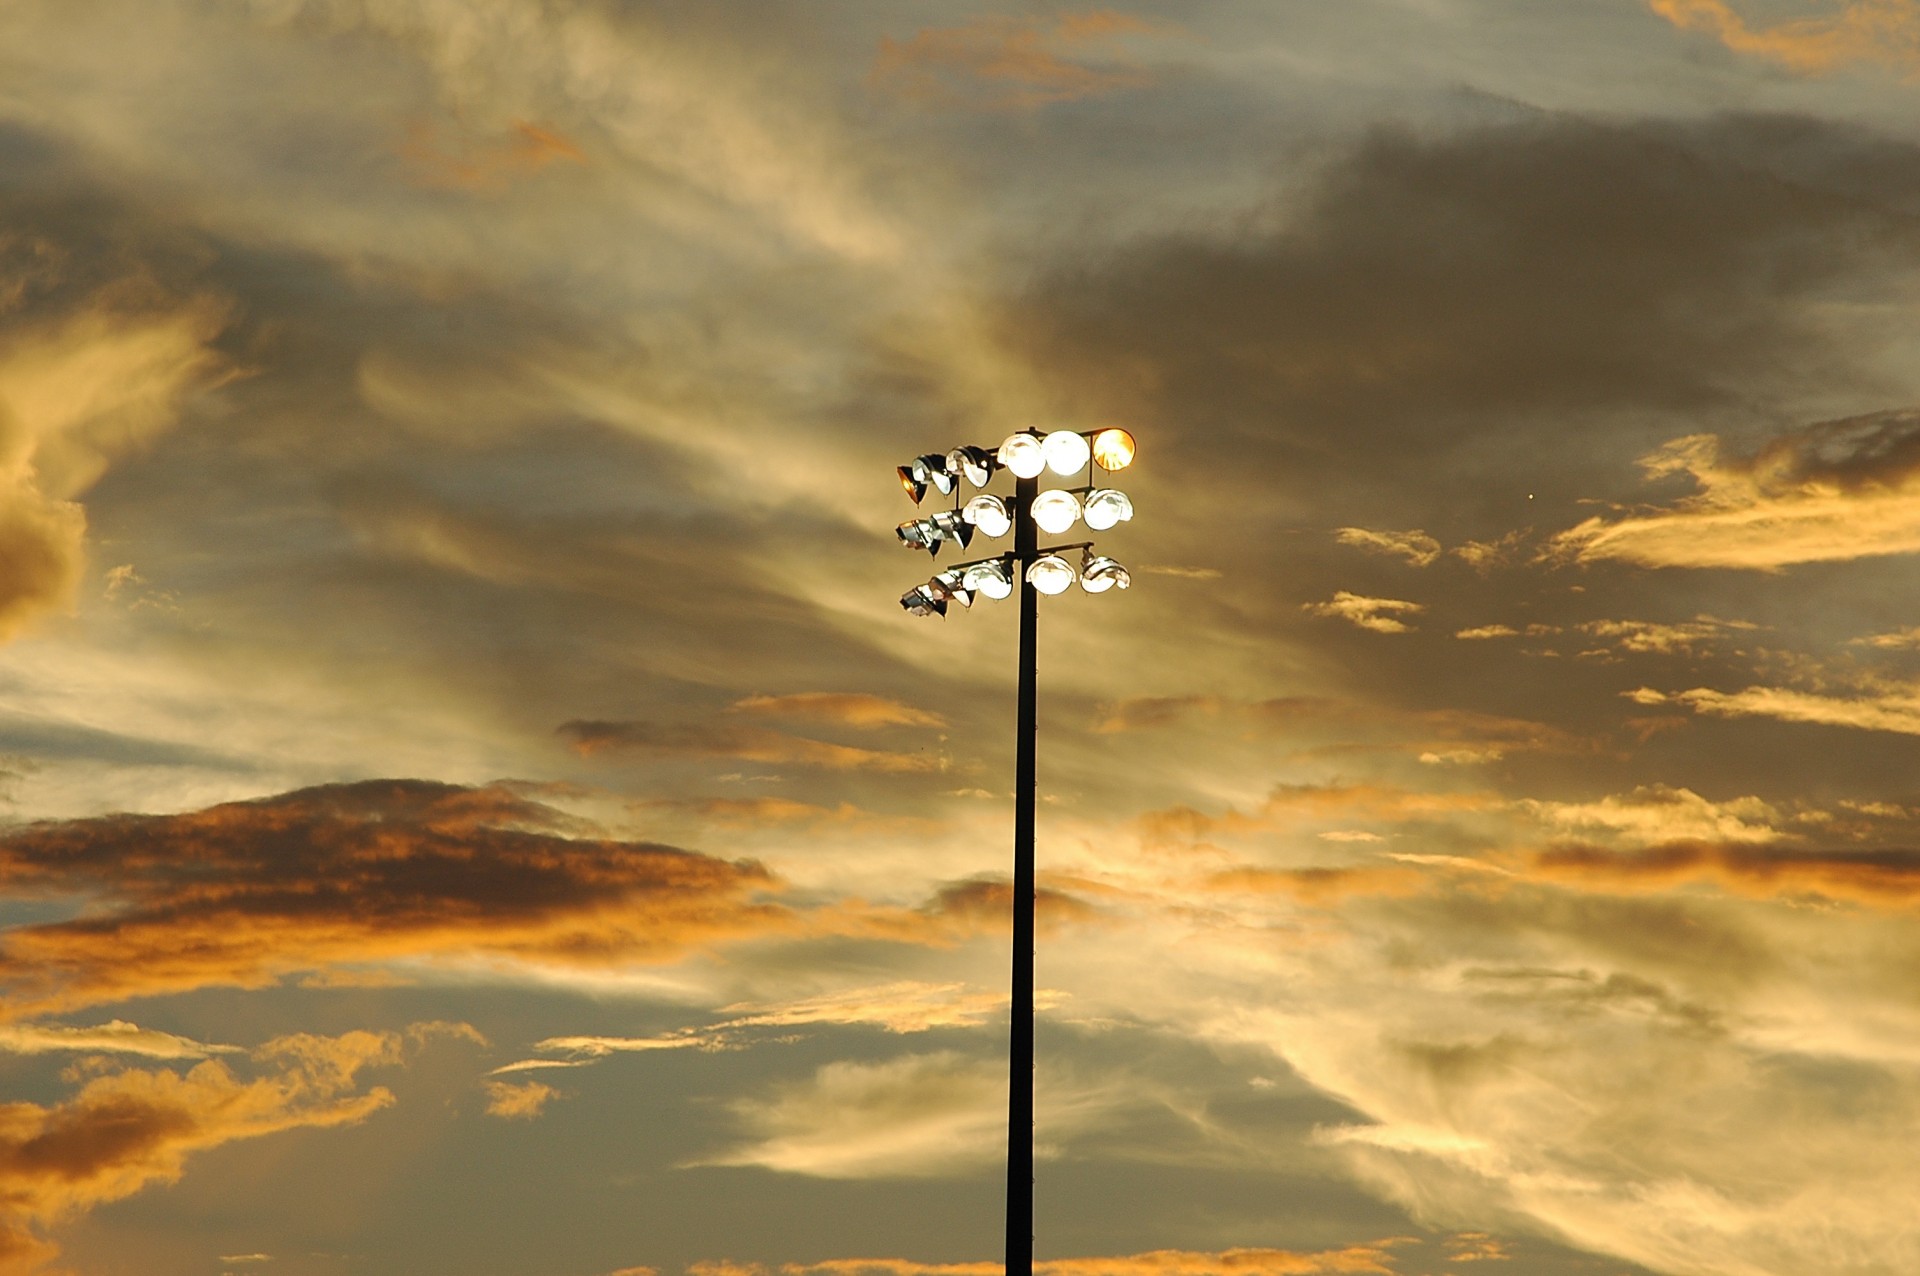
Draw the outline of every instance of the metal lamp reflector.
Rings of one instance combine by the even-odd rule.
[[[1000,496],[983,494],[972,498],[962,509],[962,516],[982,533],[990,537],[998,537],[1006,534],[1012,528],[1012,517],[1005,501]]]
[[[1030,433],[1022,432],[1008,437],[999,448],[997,458],[999,465],[1013,472],[1018,478],[1036,478],[1047,465],[1040,438]]]
[[[1116,427],[1101,430],[1092,437],[1091,450],[1094,461],[1105,470],[1114,471],[1123,469],[1133,462],[1136,451],[1135,439],[1128,431]]]
[[[1123,493],[1114,489],[1095,489],[1085,498],[1084,519],[1089,528],[1095,530],[1106,530],[1121,522],[1131,520],[1134,511],[1130,499]]]
[[[1041,443],[1046,464],[1056,475],[1067,476],[1075,474],[1086,468],[1090,454],[1090,447],[1086,438],[1076,431],[1060,430],[1049,433]]]
[[[1075,572],[1071,565],[1058,555],[1048,554],[1036,559],[1027,569],[1027,579],[1039,593],[1050,595],[1057,595],[1067,590],[1075,580]]]
[[[1032,503],[1032,516],[1039,527],[1050,534],[1059,534],[1070,528],[1080,515],[1080,507],[1077,497],[1069,491],[1056,489],[1040,493]]]

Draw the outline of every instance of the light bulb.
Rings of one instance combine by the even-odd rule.
[[[1116,427],[1100,430],[1092,439],[1091,450],[1094,461],[1107,471],[1123,470],[1133,461],[1136,451],[1135,439],[1128,431]]]
[[[1013,592],[1013,579],[1011,570],[1004,560],[993,560],[968,566],[962,580],[962,586],[996,600],[1006,599]]]
[[[1041,444],[1046,465],[1057,475],[1068,476],[1075,474],[1086,468],[1090,454],[1090,448],[1086,439],[1076,431],[1060,430],[1047,434]]]
[[[1106,530],[1121,522],[1130,520],[1134,514],[1130,499],[1123,493],[1114,489],[1095,489],[1086,498],[1084,516],[1087,526],[1094,530]]]
[[[982,533],[990,537],[1004,536],[1012,527],[1012,518],[1005,501],[1000,496],[983,494],[973,498],[962,508],[962,516]]]
[[[1021,432],[1008,437],[999,448],[997,458],[1000,465],[1011,471],[1020,479],[1037,477],[1046,466],[1046,459],[1040,439],[1031,433]]]
[[[1039,494],[1032,503],[1031,512],[1035,523],[1043,530],[1051,534],[1058,534],[1066,531],[1078,519],[1080,512],[1078,499],[1071,492],[1061,489],[1054,489]]]
[[[1036,559],[1027,569],[1026,578],[1039,593],[1056,596],[1068,589],[1075,579],[1075,572],[1071,565],[1057,555],[1049,554]]]

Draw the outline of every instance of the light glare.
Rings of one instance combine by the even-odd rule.
[[[1058,555],[1048,554],[1037,559],[1027,568],[1026,578],[1039,593],[1056,596],[1068,589],[1075,579],[1075,572],[1071,565]]]
[[[984,494],[973,498],[963,507],[962,516],[982,533],[990,537],[998,537],[1006,534],[1012,528],[1012,518],[1005,501],[1000,496]]]
[[[1039,438],[1027,431],[1010,435],[999,448],[997,458],[1001,465],[1023,479],[1037,477],[1046,466],[1046,458]]]
[[[1033,501],[1031,511],[1035,523],[1043,530],[1051,534],[1057,534],[1067,531],[1080,516],[1079,500],[1073,493],[1059,488],[1041,493]]]
[[[1091,450],[1087,441],[1078,431],[1060,430],[1047,434],[1041,444],[1046,465],[1057,475],[1070,476],[1086,468]]]
[[[1084,516],[1087,526],[1094,530],[1106,530],[1121,522],[1131,520],[1134,511],[1130,499],[1123,493],[1114,489],[1096,489],[1088,495],[1085,503]]]
[[[1136,452],[1136,445],[1133,436],[1126,430],[1115,427],[1101,430],[1092,439],[1091,450],[1094,461],[1107,471],[1117,471],[1125,468],[1132,463]]]
[[[1013,590],[1013,579],[1010,567],[1003,559],[973,564],[966,571],[962,580],[963,587],[977,592],[995,600],[1001,600],[1010,596]]]

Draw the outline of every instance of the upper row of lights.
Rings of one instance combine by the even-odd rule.
[[[952,494],[963,477],[976,488],[985,487],[996,470],[1006,469],[1019,478],[1035,478],[1047,469],[1066,477],[1087,469],[1090,460],[1110,473],[1128,467],[1137,451],[1133,437],[1124,429],[1108,428],[1088,434],[1063,429],[1043,435],[1027,432],[1014,433],[994,451],[972,446],[956,448],[944,455],[930,453],[896,469],[904,490],[918,505],[930,488],[944,495]],[[1012,527],[1012,512],[1004,497],[981,493],[958,509],[900,525],[896,533],[905,544],[926,548],[933,555],[947,539],[968,546],[976,529],[991,538],[1006,534]],[[1040,493],[1033,499],[1031,512],[1036,524],[1049,534],[1063,533],[1082,517],[1092,530],[1106,530],[1133,517],[1132,501],[1119,490],[1090,486],[1076,489],[1055,489]]]

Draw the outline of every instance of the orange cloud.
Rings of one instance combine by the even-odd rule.
[[[409,163],[414,179],[423,185],[477,191],[493,191],[535,174],[557,162],[585,165],[588,159],[576,144],[558,133],[525,121],[516,121],[507,137],[491,141],[454,140],[448,143],[430,121],[414,123],[398,152]]]
[[[1151,74],[1126,57],[1121,42],[1127,38],[1163,36],[1169,29],[1134,16],[1104,11],[1062,14],[1052,20],[991,15],[957,27],[923,29],[903,42],[883,37],[870,72],[869,84],[894,96],[930,105],[984,109],[1026,109],[1142,87],[1152,82]]]
[[[0,1273],[29,1273],[53,1257],[56,1249],[35,1231],[105,1202],[126,1198],[153,1183],[177,1181],[190,1154],[234,1141],[301,1127],[323,1127],[357,1123],[394,1101],[383,1086],[357,1091],[357,1077],[364,1069],[402,1062],[402,1038],[394,1033],[351,1032],[335,1038],[297,1036],[270,1041],[251,1055],[260,1075],[246,1080],[220,1059],[199,1063],[188,1071],[125,1069],[94,1077],[69,1101],[47,1106],[30,1103],[0,1104]]]
[[[1534,871],[1547,878],[1599,884],[1640,893],[1661,891],[1685,883],[1710,883],[1735,894],[1763,898],[1811,894],[1882,907],[1907,907],[1920,900],[1920,852],[1901,850],[1827,852],[1768,848],[1745,843],[1679,842],[1634,852],[1617,852],[1590,846],[1561,847],[1534,856]]]
[[[1856,62],[1884,64],[1906,71],[1908,75],[1920,74],[1920,5],[1913,0],[1849,0],[1833,15],[1792,20],[1755,28],[1724,0],[1647,0],[1651,10],[1680,28],[1708,32],[1733,51],[1764,57],[1800,72],[1820,72]]]
[[[779,696],[758,695],[745,698],[731,705],[729,711],[773,716],[810,718],[852,727],[873,727],[895,725],[941,728],[947,721],[939,715],[886,698],[864,693],[799,693]]]
[[[635,721],[574,720],[563,724],[557,732],[584,756],[620,750],[732,758],[744,761],[890,773],[928,772],[945,768],[944,756],[922,752],[898,753],[833,744],[758,728],[703,725],[674,725]]]
[[[672,960],[697,944],[787,927],[792,914],[755,897],[776,885],[765,869],[750,861],[731,862],[655,844],[571,836],[571,818],[499,788],[472,789],[421,781],[374,781],[317,788],[175,816],[119,816],[29,825],[0,834],[0,885],[16,895],[86,894],[94,901],[84,917],[14,928],[0,937],[0,984],[9,1017],[213,985],[255,987],[305,969],[445,954],[481,954],[558,964]]]
[[[539,1082],[511,1082],[488,1080],[483,1085],[488,1096],[487,1115],[510,1119],[531,1119],[538,1116],[549,1102],[561,1096],[561,1091]]]
[[[1393,1248],[1405,1242],[1396,1238],[1338,1249],[1306,1253],[1268,1248],[1236,1248],[1219,1251],[1159,1250],[1124,1256],[1067,1258],[1035,1261],[1033,1270],[1043,1276],[1342,1276],[1395,1276]],[[933,1263],[897,1258],[838,1259],[812,1264],[785,1264],[774,1270],[762,1264],[738,1264],[727,1261],[694,1263],[687,1268],[688,1276],[773,1276],[776,1269],[780,1276],[1000,1276],[1004,1266],[996,1261]]]
[[[1412,627],[1396,617],[1400,615],[1415,615],[1425,610],[1424,605],[1408,601],[1364,596],[1338,590],[1328,602],[1303,604],[1302,609],[1314,615],[1343,619],[1359,627],[1381,633],[1397,634],[1411,632]]]

